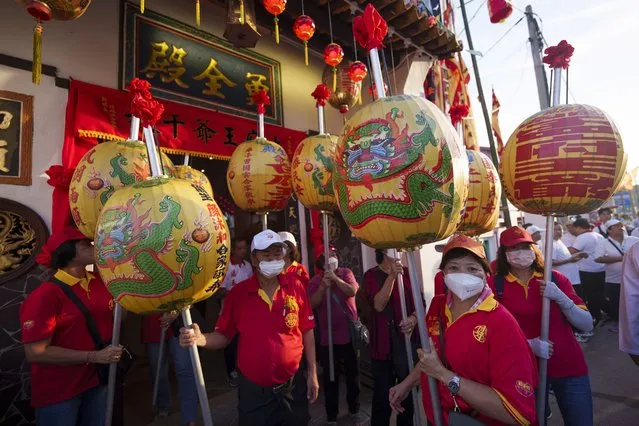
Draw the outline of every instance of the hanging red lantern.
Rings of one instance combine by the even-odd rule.
[[[488,9],[490,21],[492,23],[501,23],[505,21],[512,14],[513,8],[510,0],[488,0]]]
[[[368,70],[366,66],[363,62],[359,61],[355,61],[349,66],[348,70],[348,74],[351,80],[357,83],[362,81],[368,75]],[[361,89],[358,98],[358,102],[361,106],[362,101],[361,94]]]
[[[287,0],[264,0],[263,4],[265,8],[270,14],[274,15],[275,35],[276,43],[279,44],[279,29],[278,20],[279,22],[278,15],[282,14],[286,7]]]
[[[342,48],[339,44],[335,43],[331,43],[327,45],[323,53],[324,61],[328,66],[332,67],[333,75],[333,91],[337,90],[336,89],[337,81],[337,67],[342,61],[344,56],[344,52]]]
[[[304,46],[305,58],[305,63],[308,67],[308,41],[313,37],[315,30],[315,24],[313,20],[310,16],[306,15],[301,15],[295,19],[293,26],[293,30],[297,38],[303,41]]]

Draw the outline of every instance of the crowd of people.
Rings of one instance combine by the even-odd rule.
[[[193,309],[194,325],[186,329],[176,313],[150,315],[143,318],[142,337],[150,363],[150,383],[157,381],[157,416],[167,417],[171,403],[168,363],[171,359],[176,374],[183,425],[194,425],[198,416],[198,397],[188,348],[193,345],[210,350],[223,350],[230,385],[237,388],[239,425],[302,425],[310,422],[309,405],[319,397],[320,375],[328,425],[337,425],[340,402],[339,383],[342,372],[346,385],[346,400],[352,423],[388,426],[394,410],[398,426],[414,425],[413,389],[421,384],[423,408],[431,425],[436,417],[430,393],[437,389],[444,424],[523,425],[544,424],[546,419],[537,419],[536,401],[541,392],[553,392],[565,425],[586,426],[593,424],[593,405],[587,364],[580,343],[587,342],[602,323],[609,322],[609,332],[619,332],[620,346],[639,366],[639,247],[623,222],[612,216],[610,209],[599,210],[600,223],[591,224],[585,217],[554,226],[552,254],[552,280],[544,281],[543,230],[530,224],[501,231],[496,259],[490,264],[481,242],[463,235],[453,235],[445,245],[425,319],[417,317],[412,293],[410,276],[394,253],[376,250],[376,266],[366,271],[360,281],[349,268],[340,265],[339,251],[331,245],[327,261],[323,254],[316,259],[312,278],[302,263],[294,236],[288,232],[261,231],[251,239],[233,238],[229,270],[217,297],[221,311],[213,330],[207,333],[205,321]],[[32,369],[32,399],[38,425],[103,425],[106,403],[106,368],[126,356],[124,347],[111,345],[114,302],[98,275],[86,271],[94,263],[92,243],[75,228],[67,228],[50,236],[43,250],[50,255],[44,263],[56,271],[51,280],[41,284],[21,305],[22,340]],[[372,411],[369,416],[361,410],[360,377],[361,333],[365,329],[373,379]],[[551,300],[549,340],[540,337],[543,297]],[[548,359],[547,389],[538,389],[537,359]],[[430,337],[430,351],[423,350],[415,327],[424,320]],[[333,372],[329,367],[329,334],[332,338]],[[157,362],[161,346],[167,353]],[[547,405],[545,418],[553,415]],[[409,351],[415,363],[409,366]]]

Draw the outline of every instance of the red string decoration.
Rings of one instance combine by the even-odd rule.
[[[314,91],[311,94],[316,101],[316,106],[325,106],[326,102],[329,98],[331,93],[329,89],[326,85],[322,83],[323,84],[318,84]]]
[[[142,95],[145,99],[150,99],[152,96],[150,92],[151,85],[148,81],[138,78],[134,78],[129,84],[127,88],[130,92],[132,92],[134,96],[138,94]]]
[[[465,118],[469,115],[469,109],[468,105],[462,104],[457,104],[452,106],[449,110],[449,115],[450,115],[453,126],[455,126],[459,123]]]
[[[48,168],[45,172],[49,178],[47,181],[48,184],[54,187],[66,190],[68,191],[69,187],[74,171],[74,169],[69,169],[61,165],[53,165]]]
[[[384,47],[383,41],[387,34],[388,30],[388,26],[386,22],[378,12],[373,5],[369,3],[365,8],[363,16],[355,17],[353,21],[353,29],[355,38],[362,48],[368,51],[382,47]]]
[[[574,52],[573,46],[569,44],[566,40],[562,40],[557,46],[551,46],[545,49],[544,54],[543,62],[547,64],[552,68],[560,68],[567,69],[569,66],[571,58]]]
[[[271,105],[270,98],[266,90],[261,90],[257,92],[251,97],[253,102],[257,107],[258,114],[265,114],[266,110],[265,107]]]
[[[140,119],[143,127],[147,127],[148,126],[153,127],[155,124],[161,117],[164,111],[164,106],[154,99],[147,99],[141,94],[136,94],[133,99],[131,109],[132,114]]]

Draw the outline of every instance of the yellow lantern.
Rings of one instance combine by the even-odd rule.
[[[96,266],[109,291],[125,310],[140,314],[178,310],[209,297],[218,289],[225,276],[229,258],[229,231],[222,212],[212,198],[199,188],[183,180],[162,177],[149,179],[118,190],[108,200],[99,217],[96,230]]]
[[[235,204],[243,210],[251,212],[262,213],[279,211],[285,208],[291,195],[290,164],[286,153],[282,147],[275,143],[259,137],[255,139],[244,142],[235,149],[230,159],[227,171],[227,186]]]
[[[403,95],[383,98],[360,109],[347,123],[336,149],[334,187],[340,211],[355,236],[367,245],[377,248],[411,248],[443,239],[452,234],[459,225],[468,190],[468,162],[462,142],[447,118],[434,104],[421,97]]]
[[[610,117],[598,108],[586,105],[571,104],[553,107],[540,112],[528,118],[514,131],[505,147],[501,158],[500,169],[501,180],[508,198],[517,208],[531,214],[550,215],[574,215],[583,214],[596,210],[612,196],[623,177],[627,159],[619,132]]]
[[[85,154],[78,164],[72,178],[69,188],[69,198],[71,213],[77,227],[86,236],[93,239],[95,230],[96,222],[102,208],[111,195],[118,189],[143,180],[150,176],[150,172],[146,144],[136,141],[113,141],[99,144],[94,147]],[[174,165],[166,155],[162,153],[162,160],[166,174],[172,174]]]
[[[468,195],[461,221],[458,230],[469,236],[476,236],[492,230],[498,225],[500,209],[501,195],[502,189],[497,170],[490,159],[485,155],[479,151],[471,150],[466,151],[469,163],[469,186]]]
[[[292,163],[292,184],[299,201],[307,208],[328,211],[334,211],[338,209],[332,184],[333,166],[333,160],[338,137],[325,134],[321,134],[306,138],[299,144],[295,152]]]
[[[212,197],[214,197],[214,193],[210,182],[207,176],[202,172],[190,166],[184,165],[178,165],[174,167],[174,171],[173,176],[179,179],[185,180],[198,187],[202,188]]]

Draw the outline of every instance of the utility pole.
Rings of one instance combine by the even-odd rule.
[[[475,55],[471,53],[471,58],[476,82],[481,105],[488,136],[492,160],[497,169],[499,165],[499,159],[496,148],[490,118],[487,107],[482,85],[478,68],[478,64]],[[471,52],[474,50],[465,4],[465,0],[460,0],[461,9],[468,43],[468,47]],[[512,226],[507,198],[502,191],[501,201],[505,227],[510,227]]]
[[[531,50],[534,66],[540,105],[540,109],[543,110],[550,107],[549,90],[545,69],[542,60],[543,45],[541,32],[536,19],[533,14],[532,8],[529,4],[525,10],[529,33],[529,40],[531,44]]]

